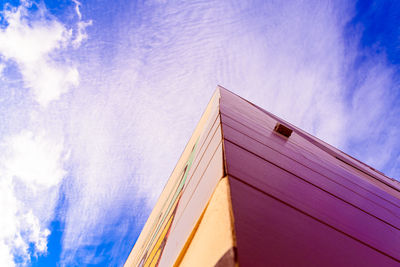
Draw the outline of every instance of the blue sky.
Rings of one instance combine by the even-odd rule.
[[[170,1],[163,0],[143,1],[70,1],[1,1],[0,6],[0,201],[0,266],[121,266],[127,257],[148,215],[218,83],[391,176],[400,179],[400,3],[393,1]]]

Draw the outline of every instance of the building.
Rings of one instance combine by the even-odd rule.
[[[400,266],[400,184],[372,168],[221,87],[218,87],[164,189],[124,266]]]

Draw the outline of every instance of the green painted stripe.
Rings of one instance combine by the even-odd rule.
[[[171,202],[169,204],[167,210],[164,214],[161,220],[161,221],[158,225],[156,231],[153,235],[151,240],[148,244],[149,247],[153,242],[165,220],[167,216],[170,212],[172,208],[173,205],[178,201],[178,197],[185,184],[189,171],[192,165],[197,145],[198,140],[197,140],[193,149],[185,166],[186,170],[176,191],[175,192]],[[171,221],[171,225],[170,228],[172,226],[172,222]]]

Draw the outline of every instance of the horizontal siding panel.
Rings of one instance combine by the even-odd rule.
[[[266,160],[292,173],[297,176],[351,204],[372,215],[392,225],[400,230],[400,208],[388,202],[374,194],[346,180],[339,176],[335,175],[315,164],[310,163],[303,159],[300,161],[293,160],[296,156],[288,153],[282,154],[278,151],[271,148],[245,135],[224,124],[224,139],[236,144]]]
[[[366,246],[327,226],[267,195],[230,177],[230,182],[237,246],[239,265],[244,267],[273,266],[277,267],[296,266],[356,266],[364,267],[375,266],[399,266],[398,262]]]
[[[238,178],[266,193],[279,199],[342,232],[396,259],[400,259],[400,232],[394,228],[357,208],[335,197],[292,174],[239,147],[231,142],[224,140],[227,169],[228,174]]]
[[[241,144],[245,144],[252,139],[272,149],[313,170],[320,173],[334,181],[362,195],[366,195],[373,201],[391,210],[398,217],[400,214],[400,200],[388,192],[388,190],[394,193],[392,189],[376,180],[372,183],[359,176],[355,175],[328,161],[323,158],[317,156],[306,152],[300,147],[289,142],[292,137],[287,141],[271,131],[267,130],[261,131],[253,124],[243,121],[240,123],[224,114],[221,114],[221,120],[224,126],[223,130],[223,134],[226,139],[229,135],[230,129],[234,129],[240,133],[232,133],[230,138],[236,138],[237,142],[242,139]],[[380,187],[376,186],[378,183]]]
[[[400,183],[393,181],[376,171],[372,171],[370,167],[354,159],[342,152],[296,127],[285,122],[277,117],[250,103],[236,95],[226,90],[221,90],[221,100],[220,107],[221,113],[225,114],[242,122],[250,122],[258,128],[262,128],[271,132],[277,121],[290,125],[295,131],[287,142],[292,143],[298,146],[312,154],[336,165],[341,165],[342,168],[358,176],[362,177],[369,182],[395,196],[396,198],[400,198]],[[351,165],[347,165],[335,158],[335,156],[349,163]]]

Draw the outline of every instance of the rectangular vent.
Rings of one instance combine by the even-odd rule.
[[[274,131],[286,137],[290,137],[293,131],[293,130],[282,124],[278,122],[277,121],[276,127],[275,125]]]

